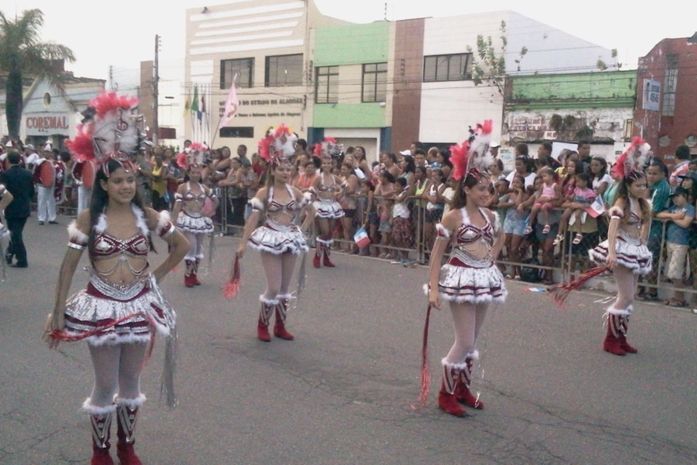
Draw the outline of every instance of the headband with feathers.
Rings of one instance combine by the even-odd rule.
[[[137,153],[144,138],[143,130],[144,122],[142,115],[137,113],[138,98],[119,95],[114,92],[105,92],[91,100],[87,109],[82,113],[84,118],[78,127],[76,136],[65,144],[78,162],[93,161],[109,176],[108,167],[108,160],[118,161],[125,170],[133,170],[129,155]]]
[[[176,162],[179,167],[185,170],[192,166],[203,166],[209,159],[210,151],[209,147],[202,143],[194,142],[183,152],[178,154],[176,158]]]
[[[271,164],[277,164],[288,159],[295,154],[295,143],[298,138],[284,123],[276,128],[269,128],[264,138],[259,141],[258,146],[258,152],[260,157]]]
[[[336,139],[332,137],[325,137],[321,142],[315,144],[313,150],[313,154],[318,157],[325,155],[332,157],[332,158],[337,157],[341,154],[342,146],[338,144]]]
[[[651,149],[650,145],[639,136],[633,138],[630,144],[620,157],[616,161],[612,169],[612,174],[616,177],[620,177],[624,179],[632,178],[636,179],[643,176],[643,168]]]
[[[475,129],[469,128],[470,136],[467,140],[458,145],[454,145],[450,147],[451,156],[450,160],[453,166],[452,176],[454,180],[458,181],[467,176],[472,176],[479,179],[494,162],[493,158],[489,152],[489,146],[493,125],[492,120],[487,120],[478,124]]]

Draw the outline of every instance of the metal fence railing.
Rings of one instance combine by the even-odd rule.
[[[541,273],[548,270],[552,272],[556,282],[565,281],[593,266],[588,259],[588,251],[607,237],[607,220],[601,215],[597,220],[597,229],[583,234],[583,239],[575,245],[573,239],[578,231],[578,225],[568,227],[563,241],[556,247],[551,255],[545,253],[541,244],[535,242],[534,231],[529,240],[524,240],[525,252],[520,260],[514,261],[504,252],[497,262],[501,268],[507,270],[513,267],[518,267],[537,270]],[[435,236],[434,223],[429,222],[422,199],[409,198],[412,239],[407,247],[380,243],[380,233],[374,219],[367,210],[365,196],[356,196],[357,209],[349,236],[352,237],[356,227],[365,226],[370,235],[371,243],[368,250],[362,250],[364,254],[376,255],[381,250],[407,257],[410,263],[428,264],[432,241]],[[245,219],[246,199],[230,197],[229,188],[215,188],[220,201],[217,213],[213,219],[218,233],[226,235],[241,235]],[[661,223],[660,248],[657,252],[654,267],[655,272],[647,279],[640,279],[640,286],[663,291],[679,291],[692,295],[697,295],[697,277],[691,275],[685,287],[675,286],[665,275],[667,231],[668,220],[653,220]],[[70,200],[59,206],[59,212],[69,215],[75,215],[75,204]],[[346,248],[356,247],[352,240],[347,240],[341,235],[334,234],[335,243]],[[697,252],[689,250],[692,259],[688,258],[688,273],[691,268],[697,270]],[[313,247],[318,228],[313,227],[309,234],[309,242]],[[373,205],[386,199],[373,197]]]

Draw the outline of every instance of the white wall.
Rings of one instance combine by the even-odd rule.
[[[496,88],[481,85],[475,87],[472,81],[422,83],[422,92],[419,140],[427,142],[460,142],[468,136],[468,126],[486,119],[494,119],[494,139],[500,138],[503,99]],[[468,45],[476,50],[477,34],[491,35],[493,40],[498,36],[497,31],[501,21],[506,16],[501,12],[426,19],[424,29],[424,56],[457,53],[466,53]]]
[[[611,57],[611,50],[597,45],[515,12],[507,12],[506,16],[507,34],[508,43],[506,57],[506,66],[508,74],[555,73],[562,73],[592,71],[598,71],[597,63],[600,58],[609,67],[616,66],[618,60]],[[520,51],[524,46],[528,49],[527,54],[521,59],[519,72],[514,60],[519,59]],[[592,36],[592,29],[588,28],[588,35]]]

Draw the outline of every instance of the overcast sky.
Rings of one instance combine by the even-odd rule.
[[[78,60],[66,67],[79,76],[108,79],[109,65],[113,65],[117,79],[138,69],[140,61],[152,59],[154,52],[154,35],[159,34],[164,38],[160,57],[162,79],[183,80],[185,30],[184,15],[185,9],[226,3],[224,1],[172,0],[161,2],[142,0],[121,0],[117,1],[91,0],[62,1],[54,0],[3,0],[0,9],[8,17],[27,9],[40,8],[46,16],[42,40],[59,42],[71,48]],[[643,6],[636,2],[588,0],[567,2],[522,2],[518,0],[492,0],[477,2],[457,0],[402,0],[388,2],[387,18],[391,20],[419,17],[437,17],[498,10],[512,10],[606,48],[616,48],[625,69],[636,69],[637,58],[646,54],[660,40],[667,37],[689,37],[697,31],[697,6],[689,7],[690,1],[667,0]],[[362,23],[383,19],[385,14],[385,3],[379,0],[314,0],[322,13],[349,21]]]

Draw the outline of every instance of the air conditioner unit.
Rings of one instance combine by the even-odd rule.
[[[543,137],[543,139],[548,140],[555,140],[557,137],[557,132],[555,131],[545,131]]]

